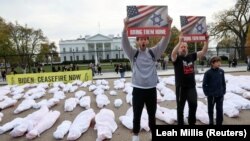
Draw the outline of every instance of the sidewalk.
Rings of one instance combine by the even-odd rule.
[[[101,75],[98,75],[96,74],[93,79],[95,80],[96,79],[115,79],[120,77],[120,73],[117,74],[116,72],[105,72]],[[246,72],[247,68],[246,66],[239,66],[235,68],[230,68],[226,66],[225,67],[221,67],[226,73],[235,72]],[[159,76],[165,76],[174,75],[174,70],[172,67],[171,69],[165,70],[158,70],[157,72]],[[131,78],[132,72],[130,71],[126,71],[125,74],[125,78]],[[201,74],[206,73],[204,72],[210,68],[206,67],[202,72],[200,67],[199,69],[198,67],[198,74]],[[250,75],[250,72],[249,73]]]
[[[94,74],[96,75],[92,78],[95,80],[100,79],[115,79],[120,78],[120,73],[117,74],[116,72],[103,72],[103,74],[101,75]],[[221,67],[226,73],[235,72],[246,72],[247,68],[246,66],[239,66],[235,68],[231,68],[224,66],[226,67]],[[174,75],[174,70],[172,67],[171,69],[165,70],[159,70],[157,71],[159,76],[165,76]],[[131,78],[132,72],[130,71],[126,71],[125,74],[125,78]],[[210,69],[206,67],[202,72],[200,67],[199,69],[198,67],[198,74],[202,74],[203,73],[207,70]],[[7,83],[0,80],[0,86],[3,85],[7,85]],[[250,75],[250,72],[249,73]]]

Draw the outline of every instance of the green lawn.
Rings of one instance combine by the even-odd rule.
[[[108,70],[114,70],[114,63],[112,63],[112,65],[109,63],[105,63],[101,64],[101,66],[103,71]],[[79,70],[86,70],[88,69],[88,65],[90,64],[80,64],[79,66]],[[52,70],[51,65],[44,65],[43,70],[44,68],[45,72],[52,72]],[[19,75],[20,74],[23,73],[21,67],[16,67],[15,69]],[[29,70],[30,68],[31,73],[32,72],[32,68],[34,67],[31,67],[29,68],[28,67],[26,71],[28,74]],[[55,66],[56,70],[57,70],[58,65],[52,65]],[[60,65],[62,71],[62,69],[63,65]],[[69,65],[64,65],[67,66],[71,66]],[[35,68],[36,70],[37,73],[37,68]],[[5,68],[0,68],[3,69]]]
[[[112,65],[111,63],[101,63],[102,70],[103,72],[108,71],[114,71],[115,68],[114,67],[115,63],[113,61]],[[86,70],[88,69],[88,65],[90,64],[79,64],[79,70]],[[44,72],[52,72],[51,66],[49,63],[48,65],[46,65],[42,68],[46,71]],[[16,67],[15,70],[16,70],[18,74],[22,74],[23,73],[21,68],[20,67]],[[238,60],[238,64],[243,64],[246,63],[242,60]],[[224,61],[223,59],[222,64],[224,65],[228,65],[228,61]],[[170,62],[168,62],[167,67],[171,67],[174,65]],[[28,73],[29,72],[29,68],[27,68],[26,73]],[[32,73],[32,68],[34,67],[30,67],[30,73],[31,71]],[[58,65],[54,65],[56,68],[57,70]],[[63,65],[59,65],[61,66],[61,71],[63,66]],[[199,65],[199,61],[197,61],[198,66]],[[205,62],[205,67],[207,64],[207,62]],[[1,70],[5,68],[3,67],[2,67]],[[67,66],[71,66],[69,65],[64,65]],[[36,70],[37,72],[37,67]],[[124,62],[123,64],[125,64]]]

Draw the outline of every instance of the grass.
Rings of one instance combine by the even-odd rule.
[[[114,70],[114,63],[112,63],[112,65],[109,63],[103,63],[101,64],[102,70],[103,71],[110,71]],[[52,72],[52,68],[50,64],[46,65],[44,65],[43,68],[45,72]],[[79,70],[87,70],[89,65],[90,64],[79,64]],[[18,74],[22,74],[23,72],[22,68],[20,67],[16,67],[15,70],[16,70]],[[33,68],[35,68],[31,66],[31,67],[26,69],[26,73],[29,73],[29,69],[31,73],[32,71]],[[56,70],[57,70],[58,65],[52,65],[55,66]],[[63,65],[60,65],[62,71],[62,69]],[[64,66],[68,67],[71,65],[66,65]],[[0,69],[2,70],[5,68],[3,67]],[[36,70],[37,73],[37,67],[35,67]]]
[[[115,67],[114,68],[115,63],[101,63],[102,70],[103,72],[107,71],[105,72],[110,71],[114,71]],[[79,64],[79,70],[87,70],[89,65],[90,64]],[[52,69],[50,64],[46,65],[44,65],[43,70],[44,68],[45,72],[52,72]],[[16,70],[18,74],[22,74],[23,72],[21,68],[22,67],[16,67],[15,70]],[[243,64],[246,63],[242,60],[238,60],[238,64]],[[228,65],[228,61],[223,60],[222,63],[224,65]],[[174,65],[170,62],[168,62],[167,67],[171,67]],[[26,73],[29,73],[29,68],[27,68],[26,71]],[[32,68],[34,67],[30,67],[30,72],[32,72]],[[57,70],[58,65],[54,65],[56,68]],[[61,66],[61,71],[63,66],[63,65],[59,65]],[[5,69],[3,68],[5,67],[1,67],[1,70]],[[204,66],[206,66],[207,62],[206,61]],[[197,61],[198,66],[199,65],[199,61]],[[67,66],[71,66],[69,65],[64,65]],[[35,68],[36,70],[37,72],[37,68]]]

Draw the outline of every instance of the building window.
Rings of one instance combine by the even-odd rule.
[[[84,46],[83,48],[82,46],[82,52],[86,51],[85,50]]]
[[[96,60],[94,58],[94,55],[92,55],[92,60]]]
[[[86,59],[84,54],[83,56],[83,60],[85,60]]]
[[[119,50],[119,47],[117,46],[114,47],[116,48],[114,49]]]
[[[71,55],[70,57],[70,61],[72,61],[73,60]]]
[[[107,54],[106,59],[109,60],[109,54]]]
[[[122,54],[122,58],[124,59],[124,54]]]
[[[79,56],[76,56],[76,60],[79,61]]]
[[[72,48],[70,48],[70,52],[72,52]]]
[[[64,57],[64,61],[67,61],[67,59],[65,55]]]
[[[64,54],[66,51],[64,47],[63,50]]]
[[[76,47],[76,52],[78,52],[78,47]]]
[[[111,43],[104,43],[104,49],[105,51],[104,56],[106,53],[107,59],[113,58],[112,57],[108,55],[112,54],[111,49],[112,51],[111,47]]]
[[[116,54],[116,59],[118,59],[118,54]]]
[[[95,51],[95,47],[94,43],[89,43],[88,46],[88,50],[91,51]]]
[[[111,43],[104,43],[105,50],[111,50]]]
[[[101,48],[103,48],[103,44],[101,43],[96,43],[96,47],[98,51],[104,50]]]

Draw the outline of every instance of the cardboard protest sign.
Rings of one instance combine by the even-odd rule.
[[[181,31],[183,34],[183,41],[188,42],[192,42],[205,41],[207,36],[207,32],[206,17],[202,16],[180,16],[181,26]]]
[[[167,36],[167,31],[169,30],[168,25],[169,24],[168,21],[167,17],[168,17],[168,10],[167,6],[145,6],[141,5],[143,6],[127,6],[128,29],[128,36]]]

